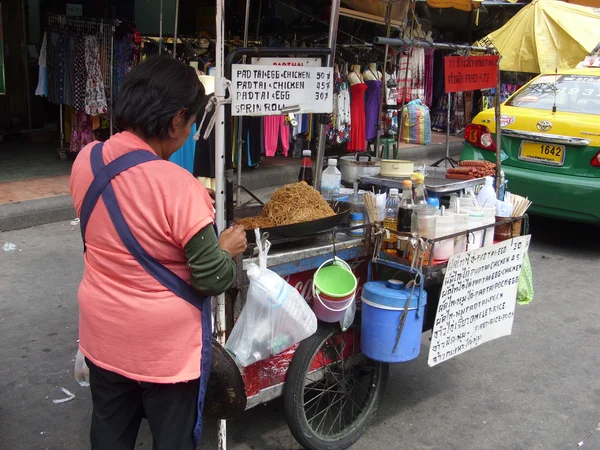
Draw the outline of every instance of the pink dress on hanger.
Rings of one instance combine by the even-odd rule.
[[[359,75],[361,82],[350,86],[351,102],[351,115],[350,140],[347,145],[347,150],[351,152],[365,152],[367,147],[366,138],[366,128],[365,105],[365,93],[367,89],[367,85],[363,82],[362,77]]]

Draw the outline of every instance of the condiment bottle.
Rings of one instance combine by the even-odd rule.
[[[400,232],[404,232],[411,233],[411,220],[414,204],[412,193],[412,184],[411,180],[403,180],[403,188],[402,195],[399,207],[397,229]],[[403,257],[408,247],[409,240],[409,236],[398,236],[398,256]]]
[[[417,205],[423,205],[427,204],[427,199],[423,180],[419,178],[418,177],[415,181],[415,189],[414,204]]]
[[[313,177],[311,155],[311,150],[302,150],[302,157],[301,168],[299,173],[298,180],[300,182],[305,181],[309,186],[313,186]]]
[[[398,227],[398,216],[399,206],[398,197],[399,191],[395,188],[390,188],[388,198],[386,204],[386,209],[384,223],[384,227],[388,229],[397,231]],[[386,233],[386,236],[383,242],[382,249],[385,252],[390,254],[397,255],[397,235],[392,233]]]

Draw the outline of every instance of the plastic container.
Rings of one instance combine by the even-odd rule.
[[[336,258],[324,262],[314,274],[312,287],[314,299],[313,310],[318,319],[330,323],[336,323],[343,319],[346,310],[354,300],[358,282],[351,270],[350,266],[343,260]]]
[[[334,200],[338,196],[341,185],[341,172],[337,168],[337,160],[333,158],[328,159],[328,167],[323,171],[321,181],[321,193],[325,199],[330,200]]]
[[[467,212],[460,212],[455,214],[455,233],[459,233],[464,232],[468,229],[469,221],[469,216],[471,215]],[[467,247],[467,235],[463,235],[457,237],[454,244],[454,253],[460,253],[466,251]]]
[[[474,210],[469,212],[469,216],[468,229],[472,229],[477,228],[483,226],[484,216],[483,212],[474,211]],[[476,231],[468,234],[468,249],[471,250],[481,248],[482,245],[483,231]]]
[[[415,205],[413,211],[411,227],[411,233],[414,235],[419,235],[425,238],[433,238],[435,234],[435,218],[436,210],[434,206],[428,205]]]
[[[359,212],[352,212],[350,215],[350,222],[349,224],[350,228],[364,225],[364,217],[363,213]],[[364,228],[359,228],[355,229],[351,229],[349,232],[350,235],[355,236],[360,236],[364,235]]]
[[[364,286],[362,296],[361,349],[366,356],[377,361],[389,363],[397,363],[411,360],[416,358],[420,352],[424,313],[427,300],[427,295],[425,291],[421,292],[417,286],[414,290],[405,287],[404,283],[396,280],[367,282]],[[405,307],[408,306],[407,316],[398,341],[398,330]],[[406,304],[410,297],[410,303]]]
[[[496,220],[496,206],[485,205],[482,210],[483,214],[484,214],[483,225],[493,225]],[[491,246],[494,242],[494,238],[495,228],[491,227],[485,229],[483,241],[483,247]]]
[[[436,215],[435,222],[435,232],[434,236],[436,239],[442,237],[454,234],[455,226],[455,218],[453,212],[442,210]],[[453,238],[434,243],[434,260],[448,260],[454,253],[454,238]]]
[[[485,177],[485,185],[482,187],[477,195],[477,201],[479,205],[486,206],[496,206],[496,195],[494,187],[494,178],[490,176]]]
[[[399,190],[395,188],[391,188],[386,202],[386,206],[384,224],[385,228],[397,231],[398,227],[399,197],[398,199]],[[397,255],[397,235],[390,233],[384,239],[382,249],[385,252],[393,255]]]

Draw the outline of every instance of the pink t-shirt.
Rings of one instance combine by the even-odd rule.
[[[138,381],[162,383],[176,383],[198,378],[200,374],[202,339],[201,315],[199,310],[164,287],[142,268],[127,250],[117,234],[101,198],[90,217],[85,236],[87,250],[84,255],[84,275],[78,291],[80,314],[79,319],[80,346],[82,353],[98,366]],[[143,248],[161,263],[185,280],[190,280],[190,269],[185,258],[184,247],[195,234],[214,220],[214,213],[208,192],[190,173],[171,162],[161,160],[148,162],[129,169],[113,179],[112,183],[119,205],[132,232]],[[73,166],[70,185],[76,211],[80,215],[84,197],[93,179],[90,158],[93,142],[81,151]],[[104,144],[103,155],[105,164],[130,151],[142,149],[152,151],[148,144],[132,133],[124,132],[113,136]]]

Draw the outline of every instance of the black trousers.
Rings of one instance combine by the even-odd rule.
[[[134,449],[142,418],[147,417],[153,437],[153,450],[195,450],[193,439],[193,431],[197,417],[197,403],[199,380],[193,380],[185,383],[165,384],[138,382],[98,367],[85,358],[90,372],[90,386],[93,404],[92,420],[90,437],[92,450],[127,450]]]

